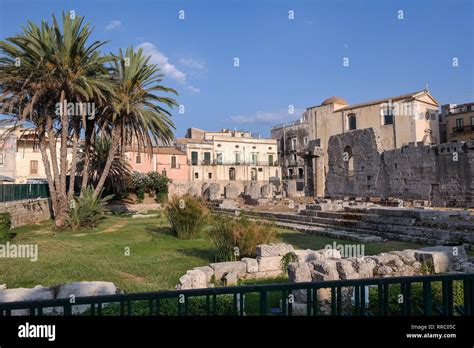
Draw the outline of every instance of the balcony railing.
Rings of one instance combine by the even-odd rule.
[[[279,161],[241,161],[218,160],[208,161],[204,160],[196,162],[192,161],[188,161],[188,164],[193,166],[200,165],[234,165],[255,166],[278,166],[280,165]]]
[[[455,134],[460,133],[473,132],[474,130],[474,125],[466,125],[468,126],[463,126],[453,127],[453,129],[452,133]]]

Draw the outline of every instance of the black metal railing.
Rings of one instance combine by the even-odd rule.
[[[301,314],[310,316],[315,315],[352,315],[356,316],[415,315],[437,315],[450,316],[455,315],[470,316],[474,315],[474,274],[457,274],[399,277],[314,282],[235,286],[213,288],[96,296],[75,298],[73,304],[70,298],[35,301],[0,303],[0,316],[21,315],[71,315],[78,314],[78,306],[87,306],[86,312],[82,311],[82,315],[201,315],[283,315]],[[307,301],[302,305],[295,302],[297,292]]]
[[[465,126],[461,126],[453,127],[453,131],[452,132],[453,134],[460,133],[470,132],[474,131],[474,125],[469,125]]]

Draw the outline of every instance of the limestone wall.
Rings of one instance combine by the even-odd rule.
[[[27,225],[39,223],[43,222],[51,218],[51,213],[47,198],[42,199],[24,200],[18,201],[6,202],[0,203],[0,213],[7,212],[11,213],[11,224],[12,228]]]
[[[326,178],[326,197],[342,197],[346,196],[361,197],[379,197],[386,198],[393,197],[402,199],[425,200],[436,206],[451,206],[474,207],[474,141],[463,142],[435,145],[410,144],[397,149],[384,150],[377,134],[373,128],[368,128],[348,132],[330,137],[328,152],[329,162],[328,174]]]

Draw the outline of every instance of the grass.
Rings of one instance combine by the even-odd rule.
[[[18,228],[14,230],[17,234],[13,242],[17,244],[38,244],[38,261],[32,262],[28,259],[0,259],[0,284],[6,284],[8,288],[23,287],[33,287],[37,285],[49,286],[76,281],[109,281],[127,292],[155,291],[174,288],[180,276],[193,267],[207,265],[214,261],[215,251],[209,238],[189,240],[180,240],[170,234],[169,226],[162,213],[159,217],[145,217],[138,219],[117,215],[109,215],[97,229],[86,231],[53,231],[51,223]],[[335,243],[342,244],[355,242],[339,240],[301,232],[278,229],[277,241],[288,243],[299,249],[322,249],[325,245]],[[374,254],[391,250],[416,249],[424,246],[419,244],[391,241],[365,244],[366,254]],[[130,252],[130,256],[125,255],[126,247]]]

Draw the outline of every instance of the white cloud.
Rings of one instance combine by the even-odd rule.
[[[200,93],[200,89],[191,85],[186,85],[184,88],[189,91],[193,94],[195,94]]]
[[[121,27],[122,24],[120,20],[113,20],[109,22],[109,24],[104,28],[108,31],[110,31],[118,28]]]
[[[191,58],[181,58],[179,61],[181,64],[189,68],[201,71],[207,71],[207,68],[205,63]]]
[[[150,62],[157,65],[165,75],[175,80],[181,84],[185,84],[186,80],[186,74],[181,71],[174,65],[169,62],[169,58],[157,49],[152,43],[148,42],[144,42],[137,47],[142,48],[145,54],[151,56]]]
[[[303,110],[295,109],[293,114],[289,114],[287,109],[282,109],[278,111],[258,111],[252,114],[244,115],[236,115],[229,117],[233,122],[239,124],[261,124],[274,125],[279,123],[286,122],[293,120],[296,120]]]

